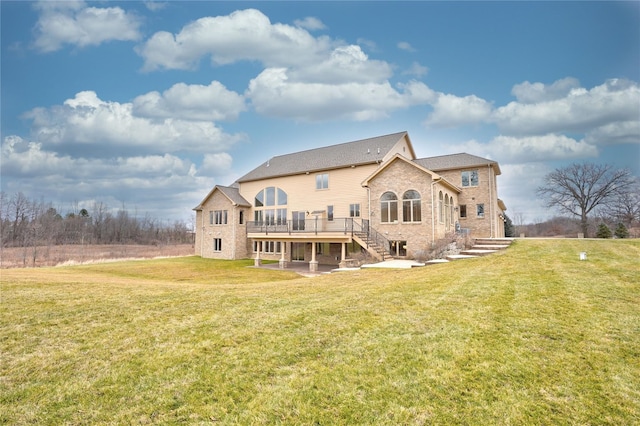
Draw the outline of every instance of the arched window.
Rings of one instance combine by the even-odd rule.
[[[409,190],[404,193],[403,198],[403,222],[421,222],[421,200],[419,192],[413,190]]]
[[[443,223],[444,221],[444,196],[442,191],[440,191],[439,194],[439,202],[438,206],[439,218],[439,222]]]
[[[275,206],[287,206],[287,196],[286,192],[279,188],[273,187],[267,187],[258,192],[255,197],[254,204],[254,221],[260,224],[275,225],[286,224],[287,212],[287,208],[275,208]]]
[[[448,194],[445,194],[445,206],[444,204],[445,212],[445,227],[447,228],[449,227],[451,222],[450,209],[450,199]]]
[[[381,207],[381,222],[386,223],[397,222],[398,218],[397,205],[397,196],[392,192],[386,192],[380,197]]]

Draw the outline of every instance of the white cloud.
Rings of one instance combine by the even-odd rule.
[[[136,97],[133,101],[133,114],[139,117],[158,118],[169,118],[193,121],[212,121],[235,120],[242,111],[246,110],[243,96],[232,91],[227,90],[225,86],[216,81],[212,81],[208,86],[200,85],[188,85],[184,83],[176,84],[161,94],[155,91]]]
[[[541,162],[555,160],[563,160],[592,158],[598,156],[598,149],[593,145],[586,143],[584,140],[578,141],[564,135],[550,134],[549,135],[522,137],[498,136],[491,141],[487,148],[495,158],[500,158],[504,161],[512,163],[535,162]]]
[[[328,83],[333,83],[337,84],[349,82],[363,83],[368,82],[382,82],[388,79],[392,74],[391,68],[388,63],[382,61],[370,60],[358,45],[339,46],[331,52],[329,56],[321,61],[310,66],[296,67],[289,70],[288,75],[289,79],[301,82]]]
[[[326,27],[322,21],[317,18],[313,17],[307,17],[301,20],[295,20],[294,23],[297,26],[311,31],[325,29]]]
[[[504,163],[522,163],[545,162],[559,160],[571,160],[597,157],[599,152],[597,147],[582,140],[579,141],[564,135],[550,134],[537,136],[517,137],[498,135],[487,143],[482,143],[475,140],[471,140],[461,144],[449,144],[448,152],[468,152]]]
[[[239,140],[241,136],[227,135],[211,121],[189,121],[180,119],[168,118],[157,120],[134,116],[132,104],[101,100],[94,91],[79,92],[74,98],[66,100],[63,105],[50,108],[37,108],[24,115],[33,120],[32,131],[37,141],[47,145],[74,146],[81,145],[90,146],[99,151],[124,151],[129,150],[153,153],[167,153],[185,151],[204,153],[223,151]]]
[[[523,223],[529,223],[542,221],[552,216],[548,208],[543,206],[543,202],[532,196],[543,182],[544,176],[553,169],[544,163],[522,164],[506,164],[500,163],[502,174],[498,179],[498,188],[499,196],[505,203],[507,207],[507,215],[513,220],[522,219]]]
[[[151,11],[156,11],[164,9],[168,4],[168,2],[164,1],[158,1],[152,0],[154,1],[145,1],[143,2],[146,8]]]
[[[640,89],[637,83],[624,80],[617,79],[608,81],[601,85],[588,90],[581,88],[574,88],[564,97],[536,103],[526,104],[518,102],[512,102],[505,106],[499,108],[493,113],[493,118],[503,133],[518,135],[555,133],[562,132],[584,132],[617,122],[637,121],[640,116]],[[537,97],[529,93],[524,97],[529,101]]]
[[[214,180],[209,177],[199,175],[196,167],[191,161],[170,154],[127,157],[114,157],[105,159],[76,157],[45,150],[41,144],[23,139],[17,136],[8,136],[3,140],[1,162],[3,176],[11,177],[3,188],[9,193],[21,191],[33,197],[43,196],[48,200],[56,200],[57,203],[76,202],[89,208],[95,200],[106,203],[119,208],[123,202],[129,209],[133,206],[144,206],[145,211],[163,212],[165,218],[186,218],[192,215],[190,210],[212,186]]]
[[[579,82],[577,79],[570,77],[558,80],[549,86],[542,83],[531,83],[527,81],[523,83],[514,86],[511,93],[515,96],[518,102],[525,104],[545,102],[563,98],[567,96],[572,90],[580,87]]]
[[[420,65],[418,62],[413,62],[410,68],[409,68],[401,73],[404,75],[413,75],[417,77],[421,77],[426,76],[429,70],[429,68],[425,66]]]
[[[416,49],[412,47],[410,43],[405,41],[402,41],[397,43],[397,47],[402,50],[404,50],[410,52],[415,52],[416,50]]]
[[[623,143],[640,143],[640,119],[636,120],[628,121],[620,121],[604,125],[588,132],[585,139],[589,143],[595,145],[611,145]]]
[[[337,84],[309,83],[290,81],[286,68],[268,68],[250,82],[246,95],[258,113],[266,115],[299,120],[312,121],[335,119],[349,119],[359,121],[371,120],[386,117],[389,111],[400,108],[404,108],[428,98],[432,93],[423,83],[412,82],[399,87],[405,92],[397,92],[387,81],[379,83],[361,83],[353,82]]]
[[[436,127],[451,127],[469,124],[479,123],[486,120],[490,117],[492,109],[492,105],[488,102],[474,95],[460,97],[449,94],[440,94],[433,105],[433,111],[426,120],[425,125]]]
[[[234,11],[228,16],[204,17],[190,23],[175,35],[165,31],[157,32],[136,50],[144,59],[144,70],[149,71],[161,68],[170,69],[193,69],[204,55],[210,55],[214,64],[222,65],[240,61],[258,61],[268,66],[290,66],[298,64],[315,63],[320,55],[331,47],[328,37],[313,38],[305,29],[283,24],[272,24],[267,16],[255,9]]]
[[[99,8],[95,7],[88,7],[82,2],[38,2],[34,7],[41,13],[35,28],[36,38],[33,45],[40,51],[49,52],[58,50],[66,44],[81,47],[98,45],[111,40],[126,41],[134,41],[140,38],[139,28],[140,20],[135,16],[118,7]]]
[[[227,153],[217,153],[215,154],[205,154],[199,172],[203,174],[207,174],[217,176],[226,175],[230,172],[232,164],[232,157]]]

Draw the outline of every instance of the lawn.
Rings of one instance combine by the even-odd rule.
[[[67,267],[1,270],[0,367],[0,422],[8,424],[403,424],[551,425],[564,424],[640,424],[640,240],[567,240],[518,240],[506,251],[486,257],[405,270],[361,270],[307,278],[288,272],[250,268],[251,261],[216,261],[191,257]],[[588,260],[579,261],[579,252],[587,252]]]

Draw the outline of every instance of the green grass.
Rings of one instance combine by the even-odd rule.
[[[29,270],[2,270],[0,421],[7,424],[444,424],[613,424],[640,424],[640,240],[518,240],[509,250],[487,257],[408,270],[362,270],[306,279],[289,272],[250,269],[251,261],[211,261],[196,257]],[[588,252],[588,261],[579,261],[580,251]]]

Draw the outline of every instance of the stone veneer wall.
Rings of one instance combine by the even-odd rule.
[[[381,233],[390,241],[407,241],[407,257],[412,258],[420,251],[429,249],[434,241],[445,236],[447,231],[453,231],[454,218],[449,229],[445,229],[445,224],[438,221],[432,222],[432,213],[438,219],[437,199],[440,189],[454,199],[454,205],[457,205],[457,196],[454,191],[441,184],[435,184],[432,192],[432,176],[417,167],[397,159],[369,183],[371,194],[371,226]],[[409,190],[417,190],[421,196],[421,221],[408,223],[402,222],[402,198],[404,193]],[[398,223],[381,223],[381,212],[380,197],[387,191],[394,192],[398,199]]]

